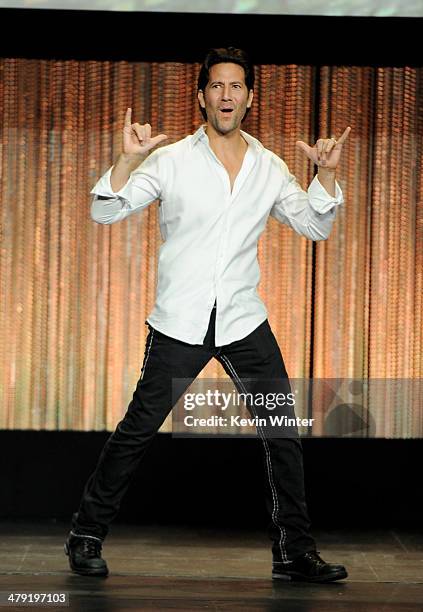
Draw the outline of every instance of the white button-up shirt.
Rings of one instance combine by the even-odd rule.
[[[160,200],[158,211],[160,229],[163,240],[159,253],[156,302],[147,320],[152,327],[167,335],[191,344],[202,344],[206,334],[213,305],[217,300],[215,335],[215,346],[222,346],[245,337],[267,318],[267,310],[256,290],[260,277],[257,255],[258,240],[265,227],[269,214],[310,240],[324,240],[329,236],[336,214],[336,206],[344,203],[342,192],[337,182],[335,198],[329,195],[315,175],[306,194],[290,171],[284,161],[246,132],[240,131],[249,145],[231,192],[229,174],[211,149],[206,131],[202,125],[195,133],[177,142],[154,150],[131,174],[125,186],[117,192],[112,191],[110,177],[113,166],[101,177],[92,190],[91,219],[102,224],[112,224],[140,211],[156,200]]]

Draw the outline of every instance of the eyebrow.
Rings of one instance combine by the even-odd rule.
[[[218,80],[215,80],[210,82],[210,85],[215,84],[224,84],[223,82]],[[238,84],[242,85],[243,83],[240,81],[231,81],[230,84]]]

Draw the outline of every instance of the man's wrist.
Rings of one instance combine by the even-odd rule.
[[[317,175],[318,180],[322,186],[332,198],[336,196],[336,186],[335,169],[330,169],[319,167]]]
[[[318,175],[324,177],[335,177],[336,173],[336,168],[327,168],[320,166],[318,168]]]
[[[119,157],[119,160],[128,165],[138,165],[140,164],[146,159],[147,155],[133,155],[122,153],[121,153]]]

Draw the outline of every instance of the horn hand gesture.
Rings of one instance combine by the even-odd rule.
[[[154,137],[151,137],[151,125],[147,123],[143,125],[131,122],[131,117],[132,109],[128,108],[125,115],[125,121],[123,131],[123,153],[128,156],[134,156],[139,155],[145,157],[150,150],[161,142],[167,139],[166,134],[160,134]]]
[[[296,144],[317,166],[328,169],[335,170],[339,162],[343,144],[344,144],[351,130],[351,127],[347,127],[341,137],[337,139],[334,137],[327,139],[318,139],[315,145],[312,147],[302,141],[297,141]]]

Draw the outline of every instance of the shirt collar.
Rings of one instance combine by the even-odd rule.
[[[241,133],[247,142],[251,146],[254,151],[260,152],[265,148],[260,141],[241,129]],[[206,124],[202,124],[191,137],[191,148],[193,148],[199,140],[203,140],[207,138],[207,135],[204,128]]]

